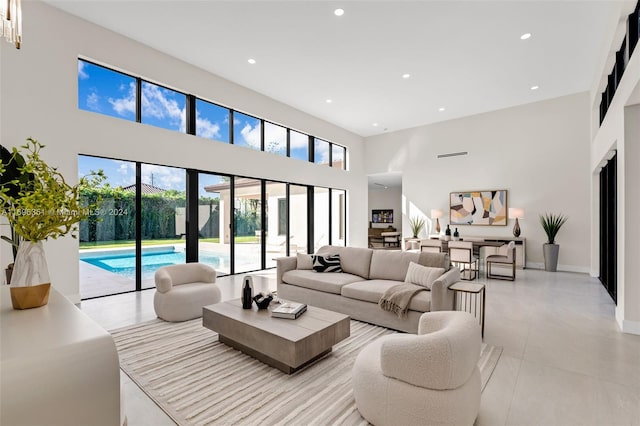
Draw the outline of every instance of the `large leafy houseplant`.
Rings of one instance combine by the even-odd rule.
[[[47,284],[49,280],[42,242],[50,238],[54,239],[69,234],[75,238],[78,222],[88,217],[96,207],[96,203],[89,205],[82,205],[80,199],[80,189],[89,184],[89,177],[93,177],[91,184],[98,184],[104,177],[101,171],[80,179],[79,183],[73,186],[68,184],[61,173],[55,168],[48,165],[40,156],[40,150],[45,147],[34,139],[28,138],[26,144],[18,148],[14,147],[8,160],[4,149],[0,167],[0,198],[1,214],[8,219],[14,238],[2,238],[15,245],[21,239],[16,256],[12,282],[12,287],[17,287]]]
[[[544,231],[547,236],[547,242],[543,246],[543,250],[545,270],[555,272],[557,268],[559,249],[559,245],[555,244],[555,239],[562,226],[566,223],[568,218],[565,215],[559,214],[546,213],[540,216],[540,221]]]
[[[415,216],[411,218],[409,222],[413,235],[414,238],[417,238],[425,223],[425,219],[423,217]]]

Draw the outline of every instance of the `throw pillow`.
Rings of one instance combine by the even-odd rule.
[[[335,254],[333,255],[312,255],[313,261],[313,269],[317,272],[343,272],[340,262],[340,254]]]
[[[425,287],[431,290],[433,282],[445,272],[444,268],[430,267],[420,265],[414,262],[410,262],[405,279],[405,282],[411,283]]]
[[[313,269],[313,260],[311,255],[301,253],[297,253],[297,269],[300,270],[309,270]]]

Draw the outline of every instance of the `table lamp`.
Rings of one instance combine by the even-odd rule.
[[[443,216],[443,212],[441,210],[433,209],[432,209],[430,213],[430,215],[432,219],[436,219],[436,225],[435,229],[438,234],[439,234],[441,230],[439,222],[439,218]]]
[[[523,209],[517,208],[510,208],[509,207],[508,212],[510,218],[515,218],[515,222],[513,230],[513,234],[515,237],[519,237],[521,233],[521,232],[518,220],[520,218],[524,218],[524,213]]]

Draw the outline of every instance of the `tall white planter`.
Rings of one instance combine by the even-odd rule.
[[[19,287],[32,286],[51,283],[50,281],[46,259],[42,240],[35,243],[27,241],[22,241],[19,247],[16,258],[11,283],[11,287]]]

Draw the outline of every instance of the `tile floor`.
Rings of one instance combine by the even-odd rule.
[[[598,281],[584,274],[568,273],[549,273],[537,270],[518,270],[516,282],[480,279],[487,284],[485,342],[503,347],[504,351],[483,394],[477,425],[538,425],[553,426],[593,425],[597,426],[640,425],[640,336],[620,333],[614,320],[614,304]],[[132,293],[81,302],[81,309],[108,330],[156,318],[153,309],[153,289],[136,294]],[[123,375],[127,418],[130,426],[149,425],[157,426],[174,424],[136,385]],[[219,278],[224,299],[239,297],[242,276]],[[255,274],[254,284],[258,292],[275,288],[275,270]]]

